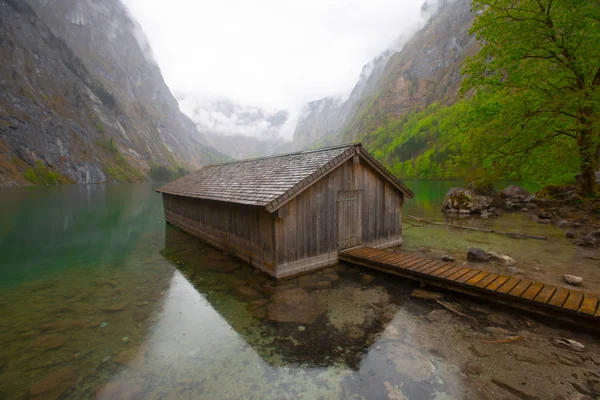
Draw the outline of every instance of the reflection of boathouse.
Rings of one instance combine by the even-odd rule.
[[[355,144],[209,166],[158,189],[163,195],[166,221],[218,248],[225,250],[274,277],[278,278],[297,274],[337,263],[339,250],[363,244],[381,249],[402,243],[402,206],[405,196],[412,197],[413,193],[362,148],[360,144]]]

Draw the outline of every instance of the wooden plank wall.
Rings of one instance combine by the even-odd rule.
[[[218,248],[222,249],[255,266],[271,275],[276,276],[274,250],[274,216],[261,207],[255,207],[163,194],[163,199],[165,211],[165,218],[172,224]]]
[[[351,159],[314,184],[282,207],[277,212],[275,233],[277,272],[278,277],[293,275],[337,263],[338,241],[338,216],[337,205],[338,191],[362,190],[361,200],[362,210],[359,218],[362,234],[362,244],[375,247],[387,247],[401,243],[402,194],[357,157]]]

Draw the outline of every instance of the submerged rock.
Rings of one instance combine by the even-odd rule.
[[[451,188],[446,195],[442,207],[442,211],[447,212],[454,213],[467,214],[480,213],[487,209],[493,203],[493,197],[490,197],[479,195],[468,189],[460,188]]]
[[[142,386],[125,381],[118,381],[114,382],[110,382],[102,386],[95,391],[95,399],[139,399],[143,398],[143,394],[144,390]]]
[[[57,399],[60,397],[75,384],[78,378],[78,371],[72,367],[64,367],[53,372],[40,381],[30,387],[29,394],[31,399],[43,399],[52,400]]]
[[[374,276],[367,274],[363,274],[360,280],[360,284],[363,285],[367,285],[371,283],[375,278]]]
[[[565,274],[563,277],[564,281],[569,284],[575,286],[583,286],[584,281],[582,277],[575,276],[573,275]]]
[[[467,259],[468,261],[477,262],[487,262],[489,261],[489,257],[487,253],[483,250],[480,248],[470,248],[467,253]]]
[[[240,286],[235,289],[236,296],[240,299],[246,301],[250,301],[262,298],[264,296],[259,292],[249,287],[245,286]]]
[[[271,298],[271,302],[267,307],[267,314],[269,319],[280,322],[293,322],[305,325],[311,324],[317,318],[325,311],[325,307],[314,297],[301,288],[295,288],[275,293]]]
[[[36,338],[33,343],[33,347],[39,348],[45,350],[52,350],[63,346],[68,340],[67,336],[59,335],[43,335]]]
[[[600,247],[600,231],[595,231],[593,232],[588,234],[574,241],[575,244],[581,247],[596,248]]]

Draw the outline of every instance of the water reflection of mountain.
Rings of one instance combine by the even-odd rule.
[[[152,184],[134,185],[67,185],[59,187],[26,187],[4,190],[0,198],[0,251],[3,260],[0,275],[3,283],[18,281],[46,272],[55,271],[70,267],[83,267],[102,264],[118,264],[128,257],[133,246],[145,235],[157,234],[160,240],[163,228],[162,207]]]
[[[397,305],[406,294],[407,287],[403,285],[371,283],[374,277],[359,269],[343,265],[296,278],[276,281],[251,267],[208,246],[175,228],[168,226],[165,233],[165,247],[162,253],[167,259],[176,264],[178,269],[196,289],[245,341],[271,366],[296,365],[307,369],[338,366],[358,370],[362,359],[371,345],[397,311]]]

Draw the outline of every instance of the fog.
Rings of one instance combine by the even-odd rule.
[[[330,95],[347,96],[352,89],[364,65],[392,45],[398,36],[412,33],[424,23],[421,13],[422,0],[306,0],[302,1],[262,0],[252,1],[230,0],[209,1],[173,0],[167,2],[156,0],[125,0],[126,4],[145,32],[155,58],[169,87],[180,103],[181,109],[197,123],[200,128],[223,134],[243,134],[261,137],[280,135],[290,138],[298,113],[304,103]],[[272,126],[267,119],[285,110],[289,117],[287,123]],[[232,109],[252,110],[240,118]],[[247,118],[250,113],[258,118]],[[220,109],[223,104],[227,105],[225,110]]]

